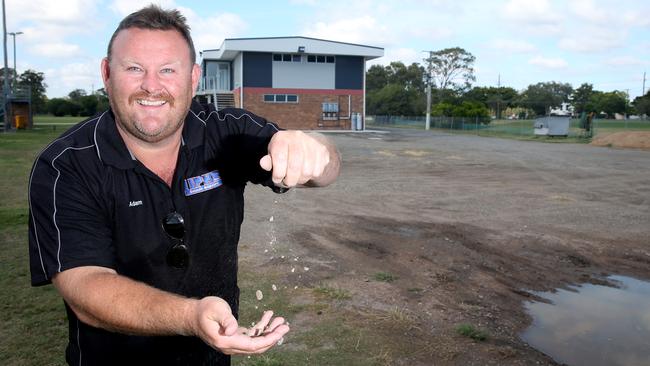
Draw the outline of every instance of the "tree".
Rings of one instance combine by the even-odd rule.
[[[366,73],[366,88],[367,92],[375,91],[382,88],[388,84],[388,72],[386,67],[379,65],[372,65]]]
[[[576,113],[589,112],[588,107],[591,100],[594,94],[593,85],[588,83],[584,83],[579,87],[571,94],[570,99]]]
[[[110,105],[107,92],[106,92],[104,88],[99,88],[101,89],[96,90],[94,94],[94,95],[97,99],[98,102],[97,107],[97,111],[103,111],[108,109]]]
[[[367,108],[368,114],[391,115],[421,115],[424,111],[424,84],[422,78],[424,72],[424,68],[418,64],[414,63],[407,67],[402,62],[393,62],[389,65],[385,66],[374,65],[368,71],[366,76],[367,96]]]
[[[637,114],[642,115],[650,115],[650,91],[643,96],[636,97],[632,103],[635,109]]]
[[[613,116],[617,113],[626,114],[628,105],[627,98],[627,94],[624,92],[615,90],[611,92],[598,92],[594,94],[588,106],[592,108],[592,111],[599,113],[603,112],[609,116]]]
[[[430,57],[424,60],[428,63],[427,72],[433,84],[438,90],[452,89],[457,90],[467,90],[475,79],[473,65],[476,57],[462,48],[456,47],[454,48],[448,48],[430,53]]]
[[[68,97],[73,101],[77,101],[81,99],[81,97],[87,96],[87,92],[85,90],[81,89],[75,89],[68,94]]]
[[[482,103],[494,111],[497,119],[501,119],[501,114],[504,109],[513,106],[518,97],[518,93],[514,88],[508,87],[475,87],[463,95],[463,100],[478,102]]]
[[[20,87],[30,88],[31,92],[32,109],[37,113],[45,113],[47,110],[46,104],[47,98],[45,94],[46,93],[47,85],[44,81],[44,73],[28,69],[19,76],[17,85]]]
[[[81,106],[67,99],[61,98],[52,98],[47,103],[47,111],[55,116],[63,116],[68,115],[75,116],[79,115],[79,113]]]
[[[536,84],[528,86],[526,90],[523,91],[517,103],[519,106],[532,109],[537,115],[546,115],[551,107],[558,106],[564,102],[569,102],[569,96],[573,94],[573,89],[571,85],[567,83],[549,82],[541,82]]]
[[[16,71],[12,68],[7,68],[7,73],[9,77],[8,81],[10,86],[12,86],[12,84],[18,77]],[[0,70],[0,88],[3,87],[4,83],[5,75],[4,69],[3,67],[1,72]]]
[[[421,115],[424,110],[424,100],[416,91],[403,89],[403,86],[396,84],[389,84],[379,90],[367,93],[367,109],[369,114],[382,115],[400,115],[404,116]]]

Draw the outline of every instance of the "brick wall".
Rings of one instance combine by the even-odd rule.
[[[237,108],[241,108],[241,89],[239,88],[237,88],[232,91],[234,96],[235,106]]]
[[[287,129],[313,130],[326,129],[350,129],[350,119],[333,120],[322,120],[322,103],[339,103],[339,112],[340,116],[348,116],[348,94],[333,94],[329,92],[325,94],[309,93],[290,93],[298,95],[298,103],[267,103],[263,101],[263,95],[268,93],[251,92],[244,89],[244,108],[267,119],[276,123],[281,127]],[[350,96],[352,107],[351,113],[363,113],[363,95],[356,94]]]

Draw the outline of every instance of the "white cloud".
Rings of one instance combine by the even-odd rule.
[[[641,10],[633,11],[628,11],[624,13],[621,17],[624,23],[630,26],[646,27],[650,27],[650,17],[647,16],[648,13],[650,13],[650,7]]]
[[[309,37],[355,43],[374,45],[381,45],[392,44],[396,41],[394,33],[389,31],[387,24],[378,22],[375,18],[369,15],[366,15],[359,18],[354,18],[342,19],[331,22],[318,22],[314,24],[312,28],[303,30],[303,34]]]
[[[606,9],[603,3],[596,5],[593,0],[573,0],[568,2],[567,3],[568,7],[571,12],[582,21],[604,25],[610,24],[616,17],[612,14],[617,14],[620,9]],[[615,12],[611,11],[615,10]]]
[[[58,43],[43,43],[34,45],[30,48],[30,52],[36,55],[44,57],[53,58],[74,58],[80,56],[82,53],[82,51],[78,44]]]
[[[98,0],[66,0],[60,1],[38,0],[30,1],[9,1],[7,5],[8,21],[8,31],[23,31],[25,40],[37,42],[41,40],[52,40],[59,43],[65,36],[83,34],[99,28],[97,17]]]
[[[509,0],[505,5],[503,11],[503,16],[508,19],[527,23],[531,22],[536,24],[543,23],[556,23],[563,19],[563,16],[554,11],[551,7],[551,3],[547,0]]]
[[[421,26],[408,28],[405,33],[406,37],[415,37],[423,40],[430,41],[438,41],[443,39],[447,39],[452,37],[454,33],[450,28],[442,26],[434,25],[423,25]],[[405,38],[404,36],[399,38]]]
[[[557,34],[562,31],[562,23],[566,17],[559,11],[552,8],[549,0],[509,0],[505,5],[503,9],[502,16],[506,22],[511,24],[530,33],[542,35]]]
[[[578,33],[568,37],[564,37],[559,40],[558,45],[561,49],[568,51],[589,53],[594,52],[604,52],[612,50],[612,49],[624,46],[626,38],[624,31],[620,30],[604,29],[597,27],[588,27],[583,29]]]
[[[58,68],[49,69],[45,71],[46,78],[46,82],[49,86],[47,94],[50,96],[59,97],[67,95],[71,91],[75,89],[83,89],[89,92],[91,88],[98,89],[104,87],[100,75],[100,60],[96,59],[82,63],[72,63],[66,64]]]
[[[11,14],[11,19],[18,22],[26,20],[62,24],[85,23],[96,14],[96,10],[100,2],[99,0],[62,0],[58,1],[44,0],[32,0],[28,1],[20,0],[9,0],[6,5],[8,14]]]
[[[205,14],[200,15],[190,8],[177,5],[174,0],[114,0],[110,7],[115,12],[122,17],[124,17],[152,3],[156,4],[165,9],[177,9],[185,16],[190,27],[193,40],[197,54],[206,49],[214,49],[220,46],[224,38],[241,36],[248,29],[248,25],[239,15],[231,13],[216,13],[211,15]]]
[[[546,58],[541,56],[537,56],[532,58],[527,62],[532,65],[539,66],[544,68],[555,69],[560,69],[565,68],[569,65],[564,59],[560,58]]]
[[[425,57],[427,55],[419,50],[408,48],[389,48],[385,50],[385,56],[372,60],[368,62],[368,67],[376,64],[383,65],[387,65],[395,61],[399,61],[408,66],[415,62],[416,63],[423,64],[423,60]]]
[[[230,13],[215,14],[207,17],[201,17],[192,10],[188,8],[177,8],[187,17],[188,23],[191,29],[193,39],[197,53],[207,49],[214,49],[219,47],[224,39],[236,37],[244,35],[249,25],[238,15]]]
[[[122,18],[140,9],[153,3],[165,9],[175,8],[175,0],[114,0],[109,7]]]
[[[622,56],[620,57],[616,57],[608,59],[604,63],[611,66],[646,66],[650,65],[650,62],[643,60],[633,56]]]
[[[486,44],[489,48],[507,53],[529,53],[537,51],[537,47],[530,43],[525,41],[516,40],[500,39],[495,39]]]

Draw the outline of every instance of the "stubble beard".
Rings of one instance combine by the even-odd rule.
[[[165,92],[154,96],[146,92],[137,92],[128,97],[127,104],[122,108],[119,103],[111,98],[110,102],[116,121],[120,128],[137,139],[150,143],[157,143],[167,138],[172,135],[182,127],[185,117],[189,108],[189,103],[182,114],[179,110],[175,108],[176,103],[173,97]],[[147,97],[166,101],[170,108],[168,115],[165,122],[155,129],[147,129],[142,121],[138,120],[134,113],[129,113],[129,110],[136,107],[137,99],[146,99]]]

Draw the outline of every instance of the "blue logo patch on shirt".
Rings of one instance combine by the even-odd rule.
[[[189,196],[204,192],[218,187],[222,185],[222,181],[218,172],[219,171],[215,170],[199,176],[188,178],[184,180],[184,192],[185,196]]]

